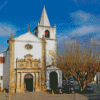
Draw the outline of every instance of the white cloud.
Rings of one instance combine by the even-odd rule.
[[[96,16],[90,13],[88,13],[84,11],[79,10],[79,11],[74,12],[70,13],[70,17],[72,22],[71,23],[72,26],[70,30],[68,28],[65,33],[64,31],[65,36],[63,35],[64,36],[59,36],[57,39],[59,44],[61,41],[66,41],[71,44],[72,40],[75,39],[81,38],[84,36],[87,38],[83,38],[85,41],[88,41],[91,37],[96,36],[99,32],[100,34],[100,16]]]
[[[78,27],[78,28],[73,30],[73,31],[70,32],[69,36],[76,36],[74,37],[86,35],[92,33],[96,33],[100,32],[100,26],[90,25],[91,26],[86,26]]]
[[[70,36],[66,36],[68,35],[64,36],[58,35],[57,38],[57,42],[58,46],[64,44],[62,43],[66,43],[66,45],[71,45],[76,44],[76,40],[71,39]]]
[[[7,49],[7,47],[3,47],[1,48],[0,46],[0,53],[5,52]]]
[[[81,20],[85,21],[89,18],[90,18],[91,15],[90,14],[80,10],[79,11],[73,12],[69,15],[76,20],[83,21]]]
[[[74,29],[72,26],[72,31],[69,32],[69,36],[74,37],[81,36],[89,34],[96,33],[96,34],[100,32],[100,16],[96,16],[92,14],[79,10],[80,11],[73,12],[70,14],[70,18],[71,18],[73,22],[73,27],[75,25]],[[77,26],[79,27],[76,27]]]
[[[81,5],[94,4],[100,4],[99,0],[71,0],[74,1],[76,5]]]
[[[0,6],[0,10],[6,5],[8,1],[7,0]]]
[[[73,40],[71,39],[67,41],[67,44],[70,45],[76,44],[76,40]]]
[[[6,37],[11,35],[11,31],[14,35],[15,32],[16,31],[9,26],[1,25],[0,26],[0,36],[2,37]]]
[[[75,25],[95,25],[93,24],[98,25],[96,24],[100,25],[100,16],[96,16],[92,14],[79,10],[79,11],[74,12],[70,13],[70,17]]]
[[[71,38],[67,36],[68,35],[64,36],[58,35],[57,38],[57,43],[60,44],[64,42],[65,41],[67,41]]]
[[[2,38],[2,40],[0,42],[0,53],[1,53],[7,50],[8,44],[7,45],[7,40],[10,36],[12,31],[13,35],[16,33],[14,32],[18,30],[18,28],[11,24],[7,23],[0,23],[0,38]]]
[[[99,41],[93,38],[91,38],[91,43],[96,43],[94,44],[100,45],[100,39]]]
[[[91,43],[94,43],[100,45],[100,33],[98,34],[92,38],[91,39]]]

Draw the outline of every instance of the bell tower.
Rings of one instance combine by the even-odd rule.
[[[40,20],[37,26],[33,31],[35,36],[37,36],[37,37],[42,39],[44,36],[46,43],[46,51],[45,49],[46,53],[46,66],[54,64],[54,62],[57,63],[57,59],[56,61],[57,55],[57,47],[56,32],[56,26],[52,27],[51,27],[46,11],[45,6],[43,6],[43,8]]]

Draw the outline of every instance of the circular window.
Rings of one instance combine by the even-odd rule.
[[[25,47],[27,50],[30,50],[34,47],[30,44],[26,44]]]

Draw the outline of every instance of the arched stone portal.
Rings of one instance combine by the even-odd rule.
[[[27,91],[33,91],[33,76],[30,74],[26,74],[24,77],[24,90]]]
[[[62,71],[58,68],[57,67],[52,65],[46,68],[46,84],[47,84],[47,89],[50,89],[51,88],[51,84],[53,84],[53,83],[51,83],[53,80],[55,81],[54,79],[58,79],[56,80],[57,83],[56,84],[58,87],[62,87]],[[50,79],[51,76],[51,79]],[[54,76],[53,75],[54,75]],[[57,78],[56,78],[57,77]],[[51,83],[51,84],[50,84]]]
[[[58,76],[56,72],[51,72],[50,75],[50,88],[56,88],[58,85]]]

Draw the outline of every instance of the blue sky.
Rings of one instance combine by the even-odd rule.
[[[8,45],[7,43],[7,39],[9,39],[11,32],[13,33],[14,37],[18,36],[27,32],[27,24],[29,24],[31,25],[30,29],[33,34],[33,30],[37,25],[40,19],[42,10],[43,9],[43,5],[45,5],[46,10],[51,26],[54,26],[55,23],[57,27],[57,39],[59,44],[61,42],[59,41],[65,40],[69,43],[74,42],[75,39],[77,38],[81,40],[82,39],[84,40],[82,41],[87,41],[91,38],[92,43],[94,40],[95,42],[95,43],[99,44],[100,36],[100,0],[0,0],[0,53],[6,51]]]

